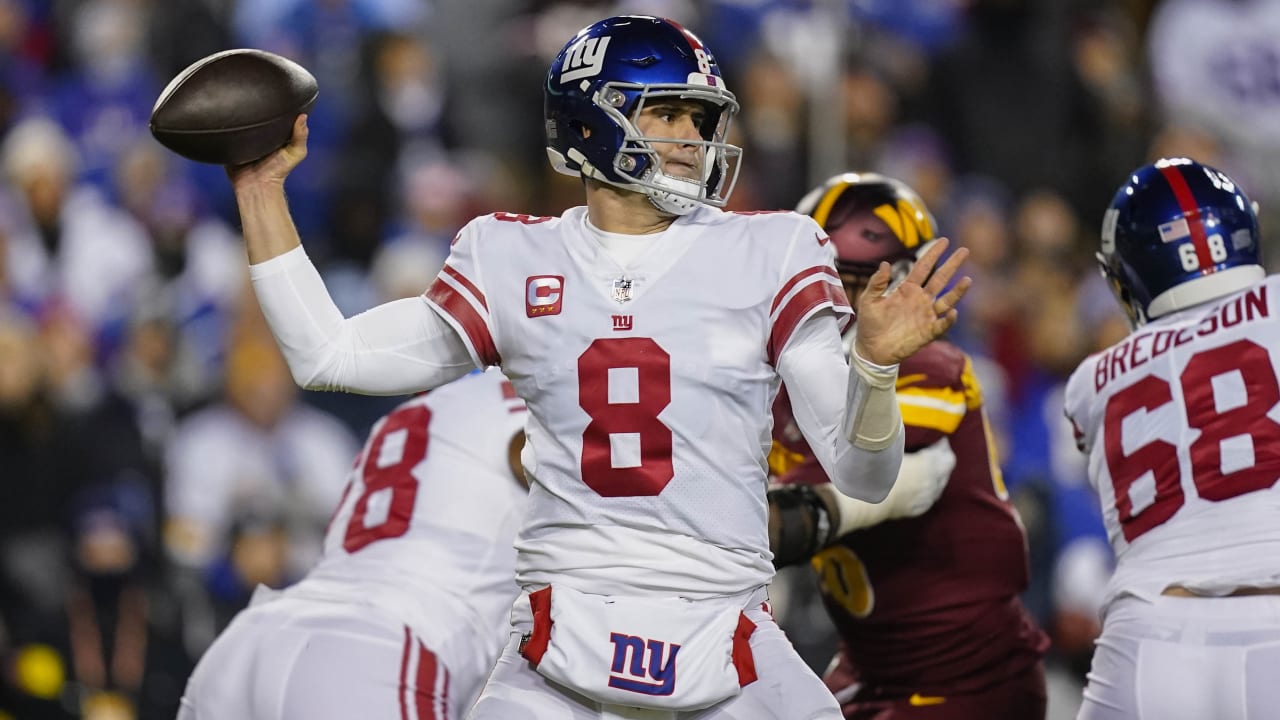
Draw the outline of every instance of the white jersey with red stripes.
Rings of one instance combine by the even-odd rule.
[[[323,557],[304,580],[286,590],[287,595],[379,607],[406,624],[435,651],[447,656],[449,644],[458,641],[488,649],[491,663],[506,636],[507,615],[518,590],[514,580],[514,541],[527,492],[509,468],[509,445],[528,417],[525,405],[499,371],[469,375],[404,403],[376,423],[350,475],[349,484],[327,530]]]
[[[580,206],[555,219],[498,213],[471,221],[455,239],[449,261],[425,297],[460,333],[478,365],[500,365],[531,409],[524,465],[532,479],[527,516],[517,540],[517,580],[528,587],[560,582],[592,594],[673,593],[696,598],[738,593],[767,583],[773,575],[766,529],[766,456],[770,447],[771,405],[778,388],[777,358],[801,323],[823,310],[849,313],[827,236],[810,218],[792,213],[728,213],[704,206],[678,219],[623,268],[605,249]]]
[[[1172,584],[1212,594],[1223,594],[1239,586],[1280,584],[1280,422],[1280,281],[1274,275],[1239,293],[1149,322],[1118,344],[1087,359],[1068,380],[1065,411],[1074,424],[1080,448],[1088,454],[1089,475],[1098,493],[1118,565],[1106,598],[1108,603],[1124,593],[1150,599]]]

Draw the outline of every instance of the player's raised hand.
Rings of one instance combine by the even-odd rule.
[[[256,162],[226,167],[228,176],[237,191],[256,185],[277,183],[282,184],[291,171],[306,157],[309,132],[307,125],[307,115],[301,114],[295,119],[289,143]]]
[[[934,271],[935,266],[950,242],[942,237],[915,264],[903,282],[890,292],[886,293],[890,280],[890,265],[883,261],[859,299],[857,311],[857,334],[855,350],[864,360],[883,365],[898,363],[944,333],[952,326],[958,317],[955,306],[971,284],[971,278],[964,276],[946,293],[942,293],[968,255],[967,249],[961,247]]]

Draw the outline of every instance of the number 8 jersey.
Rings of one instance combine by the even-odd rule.
[[[1280,584],[1280,492],[1275,489],[1280,470],[1280,281],[1272,276],[1242,292],[1149,322],[1118,344],[1087,359],[1068,380],[1065,411],[1073,423],[1078,445],[1088,456],[1089,475],[1101,500],[1104,518],[1118,563],[1105,602],[1127,593],[1149,599],[1173,584],[1208,594],[1224,594],[1239,586]]]
[[[500,365],[530,409],[524,464],[532,479],[529,504],[517,544],[517,580],[528,587],[560,582],[594,594],[671,593],[693,598],[732,594],[766,584],[773,574],[766,530],[766,456],[770,446],[771,404],[780,383],[774,365],[798,327],[823,309],[849,313],[826,236],[809,218],[790,213],[738,214],[704,207],[677,219],[664,233],[622,240],[647,244],[625,267],[613,258],[579,206],[557,219],[500,214],[474,219],[455,240],[448,263],[425,297],[456,328],[478,365]]]

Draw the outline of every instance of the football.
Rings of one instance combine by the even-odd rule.
[[[152,134],[162,145],[184,157],[200,162],[224,165],[237,165],[261,159],[286,144],[290,139],[295,118],[310,109],[318,95],[318,85],[311,73],[297,63],[275,54],[255,49],[236,49],[217,53],[197,61],[178,74],[161,93],[152,110],[149,125]]]

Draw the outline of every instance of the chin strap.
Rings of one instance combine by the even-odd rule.
[[[682,216],[691,212],[700,204],[699,201],[682,195],[699,195],[703,189],[698,183],[685,179],[671,176],[659,171],[653,174],[650,182],[659,188],[646,187],[643,191],[653,205],[663,212],[678,216]]]

